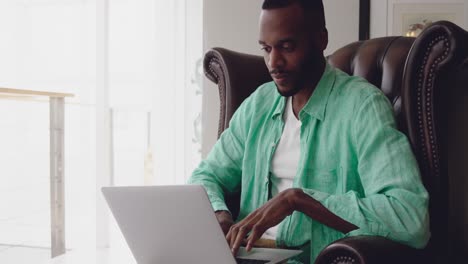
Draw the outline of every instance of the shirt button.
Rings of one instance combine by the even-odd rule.
[[[271,147],[273,148],[277,145],[275,143],[271,143]]]

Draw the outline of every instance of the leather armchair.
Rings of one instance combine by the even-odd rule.
[[[454,114],[454,111],[466,111],[468,88],[468,33],[456,25],[449,22],[440,21],[434,24],[422,32],[418,38],[398,37],[385,37],[352,43],[338,50],[327,58],[329,63],[349,74],[363,77],[382,90],[392,103],[400,130],[407,135],[419,164],[423,182],[430,195],[430,216],[431,238],[426,248],[422,250],[417,250],[381,237],[373,236],[350,237],[336,241],[324,249],[317,258],[316,263],[446,263],[460,261],[465,263],[468,250],[468,197],[464,190],[468,189],[468,180],[463,160],[457,163],[450,159],[454,169],[449,170],[449,148],[458,158],[468,151],[466,140],[458,140],[453,138],[466,138],[460,127],[468,128],[468,115]],[[228,127],[230,119],[237,108],[261,83],[272,81],[262,57],[240,53],[220,48],[214,48],[206,53],[204,60],[205,75],[219,87],[220,103],[220,114],[218,131],[219,135]],[[235,218],[239,207],[239,194],[228,194],[226,201]],[[455,130],[459,133],[450,133]]]

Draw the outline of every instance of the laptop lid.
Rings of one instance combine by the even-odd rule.
[[[180,185],[178,186],[151,186],[129,187],[103,187],[102,192],[119,226],[132,253],[139,264],[171,263],[223,263],[232,264],[236,263],[228,244],[214,214],[213,210],[203,187],[198,185]],[[264,259],[268,255],[275,260],[283,260],[300,253],[302,251],[256,249],[248,254],[241,249],[242,256],[260,256]],[[273,251],[277,251],[278,255],[274,256]]]
[[[189,185],[185,186],[156,186],[134,187],[103,187],[102,191],[134,257],[139,264],[170,263],[236,263],[230,251],[221,228],[213,229],[213,226],[218,224],[210,203],[205,202],[208,198],[201,186]]]

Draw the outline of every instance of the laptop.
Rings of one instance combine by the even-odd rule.
[[[219,225],[205,190],[201,185],[181,185],[179,186],[153,186],[131,187],[103,187],[102,192],[134,257],[139,264],[148,264],[171,263],[177,264],[186,263],[226,264],[245,263],[285,263],[288,259],[301,253],[303,251],[297,250],[254,248],[248,253],[244,248],[240,248],[238,255],[234,258],[220,226]]]

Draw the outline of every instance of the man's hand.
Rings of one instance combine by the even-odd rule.
[[[261,207],[253,212],[244,219],[230,228],[226,238],[231,248],[233,255],[237,254],[238,250],[242,243],[247,243],[246,248],[248,252],[266,230],[280,223],[285,218],[296,210],[305,214],[311,218],[319,222],[343,233],[347,233],[351,231],[360,228],[355,225],[341,218],[330,211],[319,202],[310,196],[306,194],[299,188],[292,188],[284,191],[275,196]],[[245,236],[249,234],[247,238]]]
[[[234,225],[232,225],[226,237],[227,240],[230,245],[233,255],[236,255],[239,248],[244,241],[247,234],[251,232],[245,241],[247,245],[246,248],[249,252],[255,242],[259,239],[266,230],[278,224],[295,210],[294,197],[298,191],[303,192],[298,189],[288,189],[278,194],[258,209],[253,212],[240,222]]]
[[[224,211],[219,211],[215,212],[215,214],[220,225],[223,231],[224,235],[226,235],[233,224],[234,222],[231,215],[228,211],[226,211],[222,210]]]

